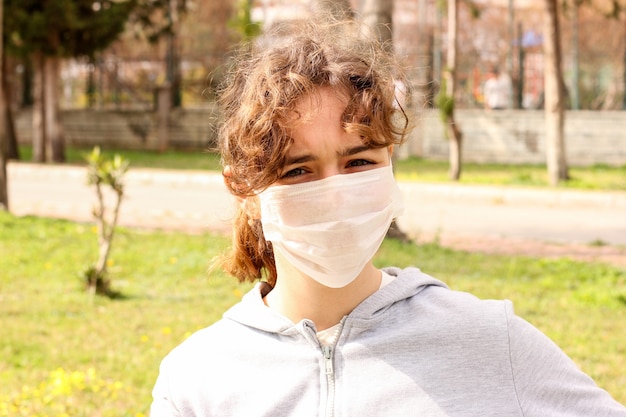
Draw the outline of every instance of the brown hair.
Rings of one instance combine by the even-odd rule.
[[[295,103],[305,95],[315,93],[319,87],[330,87],[346,96],[348,103],[342,118],[346,131],[359,135],[367,145],[378,148],[401,143],[408,132],[408,118],[394,96],[394,77],[399,78],[392,57],[381,44],[373,40],[356,21],[327,23],[295,22],[278,26],[243,49],[238,60],[226,80],[219,99],[223,119],[219,132],[219,149],[222,155],[222,162],[229,172],[225,177],[227,186],[234,195],[245,199],[234,221],[232,250],[220,259],[220,266],[241,281],[253,281],[262,277],[264,270],[269,284],[273,286],[276,280],[276,270],[271,243],[264,240],[255,194],[269,186],[277,180],[284,163],[290,140],[286,130],[302,115],[295,114]]]

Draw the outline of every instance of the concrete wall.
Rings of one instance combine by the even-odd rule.
[[[545,163],[545,124],[543,111],[508,110],[487,112],[483,110],[460,110],[455,113],[464,136],[463,149],[463,161],[480,162],[523,163]],[[570,165],[589,165],[599,163],[614,165],[626,165],[626,112],[613,112],[571,111],[566,114],[565,130],[567,158]],[[436,111],[429,111],[424,113],[407,152],[435,159],[448,159],[448,143],[444,136],[443,126]]]
[[[544,115],[542,111],[507,110],[503,111],[457,110],[456,116],[464,135],[463,160],[470,162],[530,163],[545,163],[545,148]],[[90,147],[96,145],[105,145],[133,149],[154,149],[158,146],[157,117],[156,112],[136,111],[114,111],[70,110],[62,112],[65,136],[68,145]],[[614,165],[626,165],[626,112],[603,112],[578,111],[567,113],[565,130],[568,161],[571,165],[589,165],[599,163]],[[169,132],[170,147],[176,149],[205,149],[215,142],[217,111],[212,108],[202,109],[177,109],[171,114]],[[437,111],[426,111],[421,116],[410,141],[399,150],[400,156],[415,155],[435,159],[448,159],[448,145]],[[17,117],[18,134],[22,143],[29,143],[31,136],[29,112],[23,111]]]
[[[61,115],[66,143],[68,146],[89,147],[96,145],[115,147],[126,149],[157,149],[159,145],[158,124],[158,116],[156,112],[143,111],[73,110],[65,110]],[[204,149],[215,143],[217,113],[212,107],[202,109],[174,109],[170,115],[168,133],[170,149]],[[31,119],[31,111],[21,111],[16,118],[16,127],[20,143],[30,143],[32,138]]]

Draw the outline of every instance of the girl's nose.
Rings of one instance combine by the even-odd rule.
[[[337,165],[333,164],[328,164],[328,165],[324,167],[321,171],[321,175],[319,179],[322,179],[341,174],[342,173],[340,169]]]

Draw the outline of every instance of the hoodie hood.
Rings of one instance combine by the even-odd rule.
[[[382,269],[388,274],[395,277],[393,281],[361,302],[347,317],[356,322],[376,322],[384,316],[385,311],[393,305],[416,295],[431,286],[447,287],[444,283],[422,272],[416,268],[410,268],[402,269],[394,267]],[[259,283],[243,297],[242,301],[231,308],[224,314],[224,318],[262,331],[287,335],[298,333],[297,324],[293,323],[288,319],[268,308],[263,301],[263,295],[266,291],[267,284]]]

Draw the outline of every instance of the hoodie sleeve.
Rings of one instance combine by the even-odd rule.
[[[592,379],[581,371],[576,365],[555,343],[533,326],[513,313],[512,303],[506,302],[508,319],[511,365],[517,395],[524,417],[541,417],[545,416],[560,417],[626,417],[626,408],[619,404],[605,391],[598,387]]]
[[[169,380],[167,370],[167,357],[162,363],[160,367],[160,372],[152,392],[153,400],[150,411],[150,417],[181,417],[181,415],[171,400],[170,393]]]

